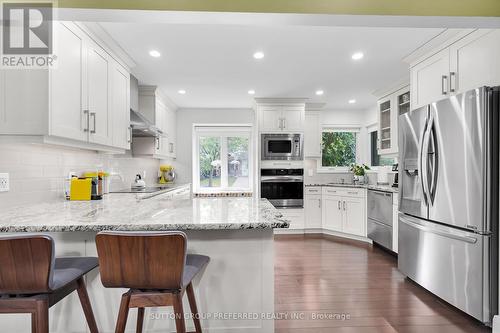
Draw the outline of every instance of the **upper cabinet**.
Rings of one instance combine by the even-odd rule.
[[[464,92],[482,86],[495,86],[500,84],[500,30],[479,30],[454,43],[450,48],[450,85],[449,90],[452,92]]]
[[[304,156],[307,158],[317,158],[321,157],[321,128],[320,111],[307,111],[305,114],[304,140]]]
[[[266,102],[257,105],[257,111],[259,119],[259,132],[286,132],[291,133],[304,131],[305,117],[305,103],[277,103]]]
[[[377,107],[378,119],[378,141],[377,146],[379,155],[398,154],[398,117],[409,110],[410,102],[410,96],[409,87],[406,86],[379,99]]]
[[[33,141],[102,151],[121,152],[130,148],[130,140],[129,71],[124,67],[108,52],[76,24],[69,22],[54,22],[54,48],[57,59],[55,66],[48,69],[32,69],[3,71],[2,76],[4,84],[0,86],[4,103],[3,120],[0,124],[0,134],[15,136],[19,135],[28,136]]]
[[[479,29],[459,39],[451,44],[445,45],[437,52],[431,53],[412,63],[410,67],[412,103],[412,110],[455,94],[486,85],[495,86],[500,84],[500,61],[498,55],[500,51],[500,30],[489,30]]]
[[[411,68],[411,82],[412,104],[412,108],[415,109],[430,103],[447,97],[448,91],[448,77],[450,70],[449,54],[449,49],[445,49],[435,54],[429,58]]]

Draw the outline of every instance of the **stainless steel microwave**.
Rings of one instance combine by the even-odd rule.
[[[261,141],[262,146],[261,151],[261,160],[303,160],[303,134],[261,134]]]

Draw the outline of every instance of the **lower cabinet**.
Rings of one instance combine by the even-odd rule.
[[[280,211],[286,219],[290,220],[290,225],[289,230],[303,230],[304,228],[304,209],[302,208],[291,208],[289,209],[281,209]]]
[[[306,187],[305,194],[305,216],[304,223],[305,229],[322,229],[328,231],[332,231],[362,237],[366,237],[366,190],[361,188],[357,188],[315,187]]]
[[[321,187],[311,187],[306,189],[305,193],[304,208],[305,212],[304,227],[307,229],[322,229],[322,202]]]

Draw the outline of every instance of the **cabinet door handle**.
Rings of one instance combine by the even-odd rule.
[[[169,149],[170,153],[173,153],[174,149],[174,144],[173,143],[169,143]]]
[[[322,208],[321,201],[321,199],[319,199],[318,202],[318,207],[321,208]]]
[[[160,138],[158,137],[155,138],[156,142],[156,150],[159,151],[160,149]]]
[[[283,118],[283,129],[286,129],[287,125],[286,118]]]
[[[91,112],[89,113],[90,117],[93,117],[93,127],[91,131],[90,129],[90,133],[95,134],[96,132],[96,114],[95,112]]]
[[[131,143],[132,139],[132,128],[129,126],[127,129],[127,142],[130,143]]]
[[[86,125],[83,130],[84,132],[88,132],[89,130],[89,126],[90,122],[89,117],[89,110],[83,110],[83,114],[87,116],[85,117],[86,123]]]
[[[341,203],[342,202],[338,201],[338,210],[341,210]]]
[[[347,202],[343,201],[343,210],[346,211],[346,203]]]
[[[454,92],[456,91],[457,81],[456,83],[457,78],[456,77],[456,73],[454,72],[450,72],[450,84],[449,82],[450,88],[450,92]]]
[[[448,76],[444,75],[442,77],[442,95],[446,95],[447,94],[448,86]]]

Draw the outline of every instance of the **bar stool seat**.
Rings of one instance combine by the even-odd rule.
[[[188,286],[196,275],[197,275],[210,260],[208,256],[193,254],[188,254],[186,258],[186,264],[184,268],[183,279],[183,286]]]
[[[94,269],[98,267],[98,258],[94,257],[64,257],[62,258],[56,258],[55,261],[53,275],[50,287],[51,290],[54,291],[63,287],[67,285],[81,277],[85,275]]]
[[[0,236],[0,313],[31,313],[32,333],[49,333],[49,308],[76,290],[91,333],[99,333],[88,295],[84,280],[84,275],[99,266],[97,258],[89,257],[76,257],[54,258],[54,240],[49,235],[33,234]]]

